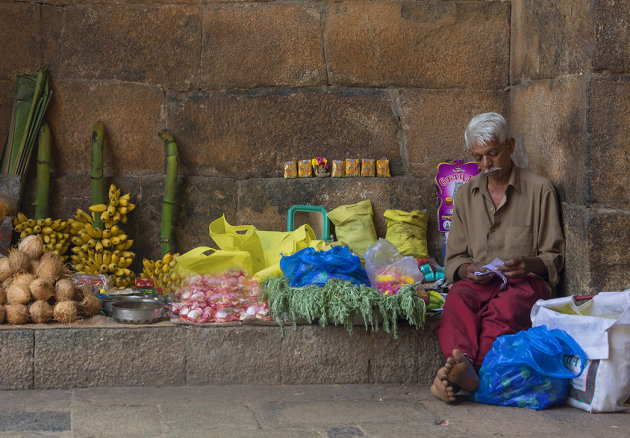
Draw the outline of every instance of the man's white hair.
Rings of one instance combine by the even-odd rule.
[[[507,122],[504,117],[497,113],[493,112],[489,112],[478,115],[471,119],[466,128],[464,133],[467,150],[470,150],[473,144],[477,144],[485,146],[494,141],[503,144],[506,140],[508,136]]]

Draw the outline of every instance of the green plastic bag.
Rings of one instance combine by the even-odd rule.
[[[372,217],[373,217],[372,205],[370,200],[365,200],[358,203],[349,205],[343,205],[336,208],[328,213],[328,217],[335,226],[335,230],[336,240],[348,246],[352,252],[362,257],[371,243],[377,240],[377,237]]]
[[[399,251],[404,256],[412,256],[415,258],[428,258],[427,242],[426,238],[428,217],[426,213],[416,210],[409,212],[398,210],[386,210],[384,213],[387,228],[386,235],[386,239],[394,244]]]

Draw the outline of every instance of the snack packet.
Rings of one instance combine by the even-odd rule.
[[[356,177],[360,176],[360,160],[358,159],[346,159],[345,170],[345,176],[348,177]]]
[[[374,177],[375,175],[375,163],[374,159],[362,159],[361,166],[361,177]]]
[[[297,165],[295,161],[288,161],[284,162],[284,178],[290,179],[298,177],[297,176]]]

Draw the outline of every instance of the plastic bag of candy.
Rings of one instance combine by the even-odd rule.
[[[186,278],[182,286],[176,293],[176,300],[171,305],[170,309],[174,315],[178,316],[179,320],[198,323],[242,321],[248,318],[253,318],[270,321],[269,310],[266,303],[261,298],[261,287],[257,280],[251,279],[242,271],[232,270],[219,275],[191,275]]]
[[[377,289],[382,294],[391,295],[397,293],[400,288],[406,284],[412,284],[423,281],[424,277],[420,271],[417,262],[415,258],[411,256],[402,256],[398,250],[392,243],[385,239],[379,237],[379,240],[370,245],[364,255],[366,261],[365,268],[372,287]]]

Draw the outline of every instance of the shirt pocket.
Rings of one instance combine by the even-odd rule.
[[[506,239],[505,244],[506,252],[512,257],[520,255],[525,256],[535,256],[533,241],[533,235],[531,227],[516,226],[512,226],[506,228]]]

